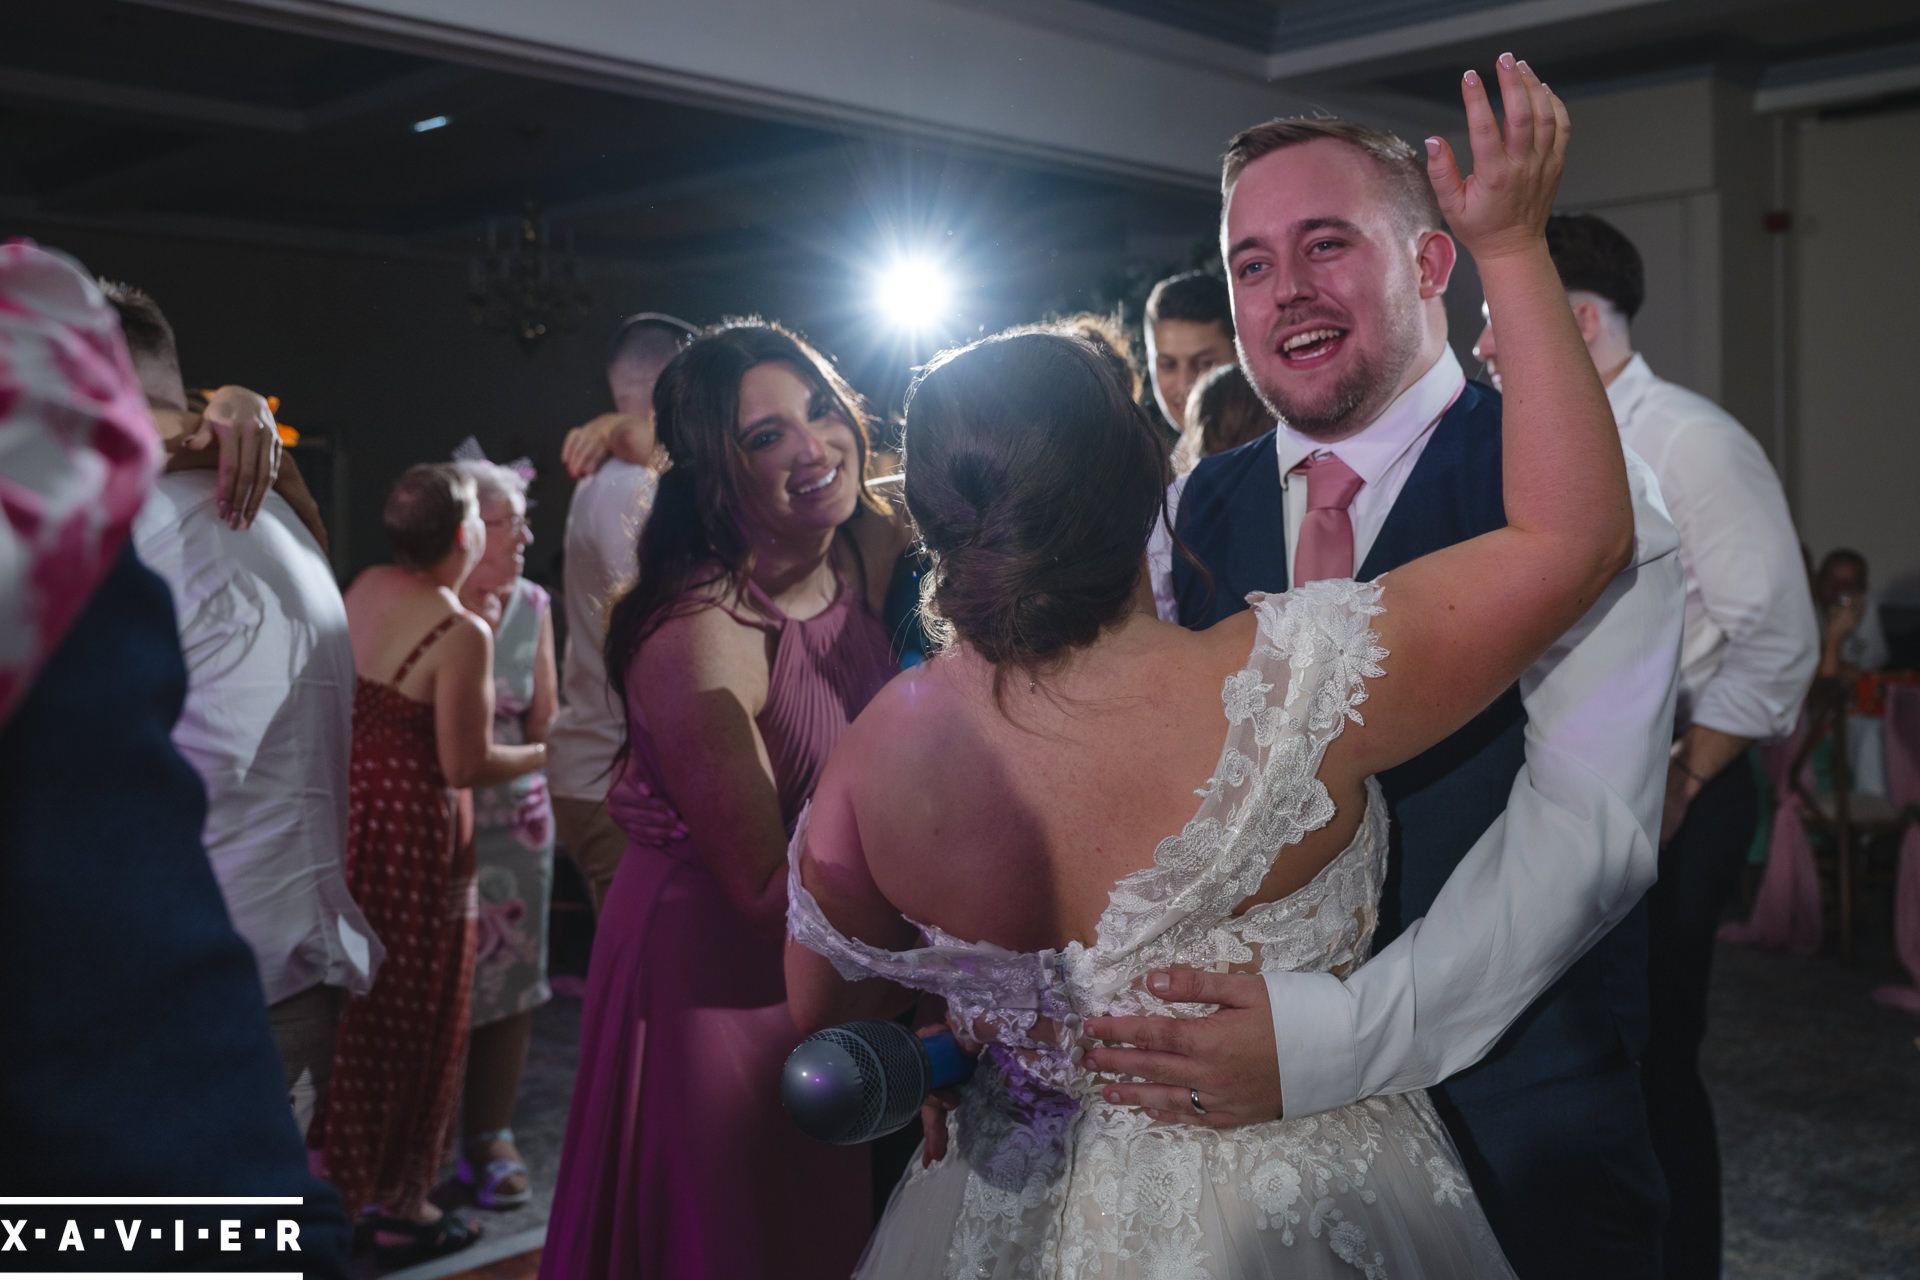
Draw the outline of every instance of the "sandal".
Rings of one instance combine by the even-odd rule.
[[[498,1211],[521,1207],[531,1202],[532,1196],[529,1170],[523,1160],[513,1157],[503,1157],[488,1161],[478,1175],[468,1155],[463,1154],[458,1166],[457,1179],[468,1189],[474,1203],[483,1209]],[[475,1135],[467,1141],[466,1150],[470,1153],[475,1146],[497,1142],[514,1143],[513,1133],[509,1128]],[[501,1192],[499,1186],[516,1176],[520,1177],[525,1183],[518,1192]]]
[[[482,1228],[450,1212],[431,1222],[421,1222],[380,1214],[365,1221],[375,1237],[374,1255],[384,1267],[398,1267],[449,1255],[471,1246],[483,1236]],[[406,1238],[402,1243],[385,1243],[378,1240],[379,1233]]]

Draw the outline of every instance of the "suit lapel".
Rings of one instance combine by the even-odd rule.
[[[1465,415],[1460,412],[1464,398],[1441,419],[1390,510],[1357,576],[1369,581],[1453,540],[1436,527],[1440,522],[1435,517],[1446,508],[1451,490],[1462,482],[1461,467],[1464,459]]]

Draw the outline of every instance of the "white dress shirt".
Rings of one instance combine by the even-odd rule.
[[[1735,419],[1708,399],[1655,376],[1637,353],[1607,389],[1625,444],[1651,465],[1679,535],[1686,594],[1678,721],[1762,741],[1790,734],[1819,659],[1819,634],[1797,539],[1780,483],[1757,442]]]
[[[324,983],[365,995],[384,952],[343,880],[355,670],[342,597],[319,545],[280,495],[269,493],[250,530],[230,530],[215,511],[216,476],[209,470],[163,474],[133,525],[137,554],[171,588],[188,676],[188,692],[173,741],[202,779],[209,797],[204,843],[235,927],[254,952],[270,1005]]]
[[[634,574],[637,540],[654,502],[658,481],[653,470],[613,458],[577,486],[568,510],[564,544],[564,590],[567,636],[561,674],[561,705],[548,731],[548,783],[554,796],[603,802],[612,781],[611,767],[625,736],[625,712],[611,691],[603,655],[608,609]]]
[[[1535,999],[1629,912],[1656,879],[1658,838],[1678,678],[1683,586],[1675,535],[1649,467],[1627,452],[1636,519],[1635,566],[1614,580],[1586,616],[1524,674],[1519,685],[1526,710],[1525,761],[1511,788],[1507,807],[1456,866],[1425,916],[1344,979],[1325,973],[1266,973],[1286,1112],[1290,1118],[1342,1106],[1370,1096],[1431,1087],[1478,1061]],[[1393,608],[1391,577],[1381,603]]]
[[[1433,1086],[1478,1061],[1524,1010],[1630,910],[1654,881],[1682,623],[1682,577],[1675,534],[1649,467],[1627,450],[1636,521],[1635,566],[1612,583],[1582,621],[1528,670],[1519,684],[1527,712],[1526,761],[1513,784],[1506,809],[1463,857],[1424,916],[1344,979],[1328,973],[1266,973],[1286,1115],[1302,1116],[1347,1105],[1366,1097]],[[1444,411],[1465,382],[1450,349],[1364,433],[1328,448],[1281,429],[1278,442],[1284,496],[1290,469],[1315,449],[1329,448],[1367,481],[1351,506],[1357,567],[1365,557]],[[1162,526],[1148,560],[1161,616],[1174,619],[1169,541]],[[1283,498],[1289,547],[1296,547],[1305,504]],[[1382,604],[1393,608],[1390,582]]]

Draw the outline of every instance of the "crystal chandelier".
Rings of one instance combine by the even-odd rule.
[[[591,299],[582,285],[570,231],[564,252],[556,245],[547,219],[531,201],[503,236],[501,226],[492,219],[487,222],[485,249],[471,261],[469,293],[476,324],[487,331],[508,333],[529,353],[548,335],[574,331],[583,319]]]

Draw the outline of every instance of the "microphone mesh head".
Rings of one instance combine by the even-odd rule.
[[[866,1142],[904,1126],[916,1115],[930,1085],[926,1056],[913,1033],[896,1023],[868,1020],[830,1028],[807,1038],[792,1052],[783,1071],[783,1102],[800,1128],[814,1138],[845,1145]]]

